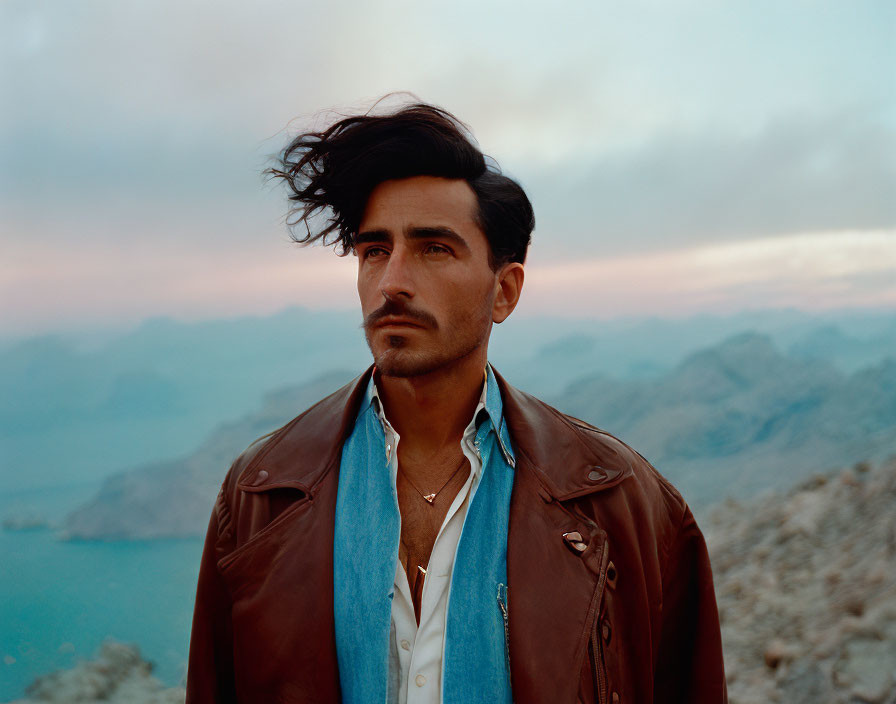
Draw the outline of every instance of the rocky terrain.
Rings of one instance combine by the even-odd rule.
[[[152,665],[142,659],[139,650],[135,647],[107,640],[95,660],[81,663],[73,668],[54,672],[36,679],[26,690],[26,699],[17,700],[12,704],[42,704],[46,703],[89,704],[183,704],[185,696],[184,688],[166,688],[151,674]]]
[[[785,494],[767,494],[745,503],[726,502],[712,511],[702,527],[709,544],[722,623],[730,702],[737,704],[780,702],[788,704],[856,703],[896,704],[896,457],[875,467],[865,462],[839,473],[815,476]]]
[[[768,492],[745,502],[725,501],[708,512],[702,525],[710,550],[720,613],[731,704],[896,704],[896,457],[880,464],[860,463],[849,469],[816,475],[786,492]],[[137,649],[107,642],[97,660],[42,677],[28,687],[27,699],[16,703],[61,702],[84,704],[102,701],[156,704],[183,703],[183,689],[165,689],[151,675],[151,666],[141,660]]]

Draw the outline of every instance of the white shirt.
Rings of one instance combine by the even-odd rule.
[[[417,623],[408,579],[400,560],[396,560],[389,662],[389,683],[390,704],[437,704],[441,702],[441,679],[450,582],[457,549],[468,506],[474,495],[482,472],[482,462],[478,449],[474,444],[476,429],[475,420],[481,409],[485,408],[487,384],[485,379],[477,407],[461,439],[461,449],[470,464],[471,470],[465,483],[455,497],[438,532],[430,557],[422,591],[419,627]],[[385,449],[393,486],[397,493],[398,447],[400,437],[386,418],[374,382],[372,392],[377,411],[385,433]]]

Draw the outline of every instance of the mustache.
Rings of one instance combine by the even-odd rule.
[[[398,316],[406,318],[425,326],[436,328],[438,327],[436,319],[430,314],[424,311],[414,309],[407,306],[402,302],[398,300],[387,300],[382,306],[368,315],[364,320],[363,327],[368,329],[384,318],[390,316]]]

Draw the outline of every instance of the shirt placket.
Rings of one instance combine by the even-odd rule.
[[[401,596],[399,607],[403,613],[400,623],[401,633],[396,626],[397,651],[401,668],[398,704],[420,704],[439,702],[444,657],[445,619],[447,615],[447,604],[439,610],[441,600],[447,599],[450,591],[450,572],[454,564],[459,537],[454,542],[454,555],[446,556],[443,535],[465,505],[467,509],[478,484],[482,469],[481,447],[489,431],[488,422],[475,426],[476,415],[483,406],[479,406],[460,443],[462,451],[471,464],[470,476],[455,498],[437,534],[430,560],[430,572],[424,580],[419,627],[414,616],[409,584],[400,561],[396,564],[395,583]],[[379,408],[378,416],[383,427],[386,459],[390,470],[393,487],[397,487],[398,457],[397,449],[400,437]],[[440,624],[432,622],[436,611],[444,616]]]
[[[454,555],[445,554],[452,547],[445,543],[443,537],[449,527],[458,533],[462,532],[462,526],[452,525],[464,518],[481,473],[480,441],[471,425],[461,441],[461,450],[471,464],[471,472],[464,486],[458,493],[448,512],[435,541],[430,562],[430,572],[424,582],[421,610],[421,619],[412,653],[408,678],[408,704],[439,701],[444,659],[445,621],[448,606],[447,601],[450,588],[451,569],[454,565],[459,538],[453,541]],[[433,619],[437,613],[442,617],[437,624]],[[443,608],[439,608],[442,601],[446,602]]]

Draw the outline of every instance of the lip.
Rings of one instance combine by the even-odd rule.
[[[423,326],[413,320],[399,317],[388,317],[380,320],[376,325],[376,327],[411,327],[422,328]]]

